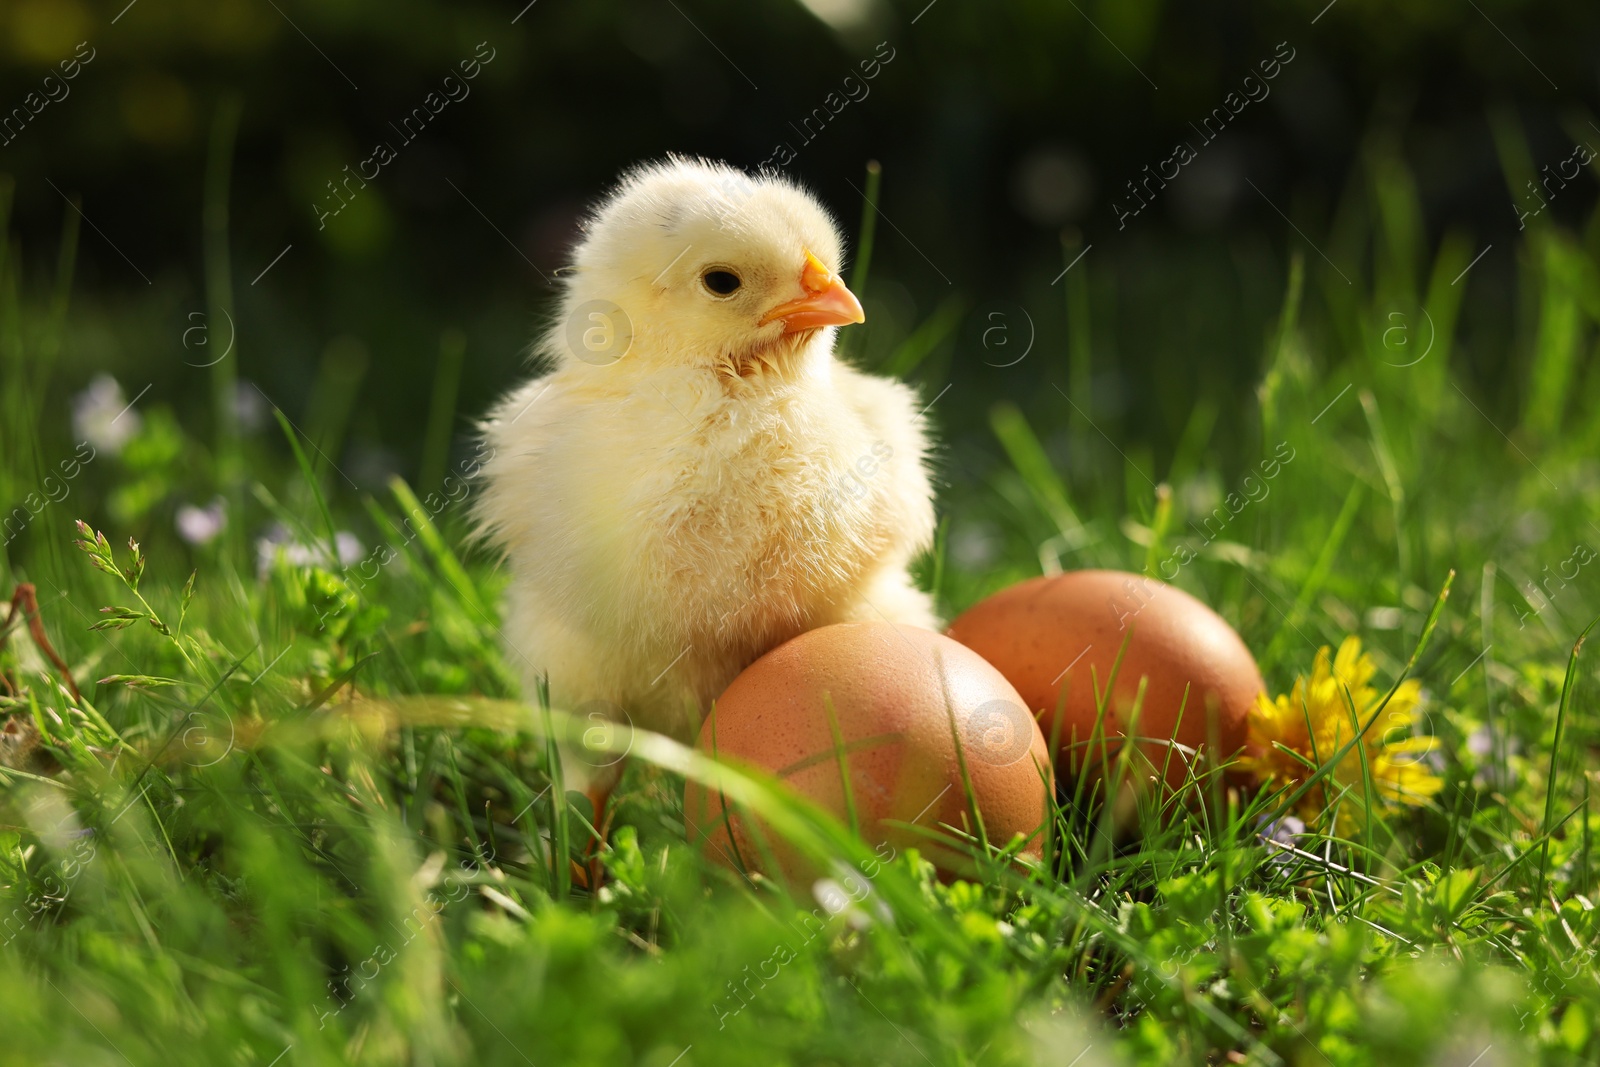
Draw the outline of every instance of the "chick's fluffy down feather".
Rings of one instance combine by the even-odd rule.
[[[782,322],[761,323],[762,311],[800,294],[807,252],[836,275],[841,257],[837,228],[809,194],[776,177],[749,178],[721,165],[675,160],[632,172],[590,218],[565,281],[561,312],[537,349],[552,370],[506,396],[484,425],[491,453],[478,503],[483,531],[504,550],[511,575],[504,631],[510,656],[531,695],[536,679],[547,672],[554,706],[583,713],[586,708],[622,709],[640,726],[689,738],[714,699],[754,658],[794,635],[833,622],[878,619],[936,628],[930,601],[907,577],[907,563],[931,542],[934,519],[923,422],[914,392],[901,383],[863,374],[835,358],[833,326],[786,333]],[[743,283],[731,298],[709,290],[705,272],[721,268]],[[572,322],[601,330],[605,348],[596,356]]]

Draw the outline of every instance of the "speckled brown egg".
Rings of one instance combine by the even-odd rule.
[[[1100,768],[1102,753],[1115,754],[1117,744],[1090,747],[1097,712],[1096,687],[1104,692],[1120,651],[1126,646],[1103,722],[1107,741],[1125,737],[1141,679],[1149,680],[1136,729],[1143,757],[1133,768],[1133,780],[1154,778],[1164,770],[1166,781],[1175,786],[1183,781],[1191,753],[1203,745],[1228,758],[1246,746],[1249,709],[1265,687],[1255,660],[1237,633],[1210,608],[1184,591],[1146,576],[1114,571],[1086,570],[1028,580],[986,598],[956,619],[947,633],[997,666],[1036,714],[1046,737],[1059,737],[1057,765],[1066,773]]]
[[[959,866],[956,855],[913,830],[887,824],[897,821],[932,831],[944,824],[969,833],[971,826],[955,739],[960,736],[977,809],[991,842],[1008,843],[1015,834],[1033,835],[1024,853],[1038,856],[1051,770],[1045,740],[1018,693],[997,670],[970,649],[940,634],[912,627],[864,622],[837,624],[807,632],[770,651],[740,674],[717,702],[698,735],[700,751],[761,768],[848,824],[848,809],[828,711],[830,703],[842,739],[851,790],[862,836],[872,845],[913,846],[943,870]],[[723,864],[748,870],[767,867],[744,814],[733,807],[724,821],[722,794],[690,781],[684,798],[689,841]],[[817,873],[796,851],[762,824],[761,831],[782,873],[797,880]]]

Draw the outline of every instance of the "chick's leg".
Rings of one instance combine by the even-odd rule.
[[[613,689],[612,655],[580,628],[561,623],[555,609],[528,589],[514,588],[509,598],[505,636],[508,657],[522,670],[524,693],[531,697],[547,685],[550,706],[567,715],[559,749],[563,788],[579,790],[590,802],[594,833],[584,845],[585,864],[571,861],[575,881],[593,889],[599,885],[600,859],[610,820],[609,799],[621,775],[624,758],[615,752],[614,743],[619,737],[626,739],[631,720],[618,702],[602,696]]]
[[[572,859],[571,866],[575,883],[592,890],[597,889],[603,878],[603,866],[601,859],[609,833],[613,811],[610,801],[625,766],[625,759],[606,757],[605,765],[596,765],[593,753],[563,746],[560,756],[563,784],[567,789],[577,791],[590,802],[589,820],[593,831],[582,844],[582,860]]]
[[[610,799],[621,777],[625,764],[620,760],[615,764],[597,771],[591,770],[582,787],[583,794],[591,803],[593,826],[597,836],[596,845],[603,843],[609,834],[612,810],[610,806]]]

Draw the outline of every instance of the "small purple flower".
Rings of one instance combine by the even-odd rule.
[[[97,450],[117,455],[140,430],[142,423],[140,415],[125,398],[122,388],[115,378],[108,374],[99,374],[92,379],[87,387],[72,398],[72,421],[75,435],[93,446]]]
[[[1520,752],[1520,742],[1499,731],[1492,731],[1486,723],[1473,731],[1466,740],[1467,751],[1476,758],[1479,768],[1474,776],[1474,785],[1481,789],[1504,790],[1514,784],[1517,778],[1517,771],[1510,758]]]
[[[1267,845],[1269,853],[1269,862],[1280,867],[1286,866],[1295,859],[1289,849],[1297,847],[1297,842],[1306,830],[1304,822],[1294,815],[1285,815],[1275,822],[1268,823],[1264,816],[1258,823],[1258,833]]]
[[[210,504],[203,508],[188,504],[179,505],[175,514],[175,525],[180,538],[190,545],[205,545],[215,539],[226,527],[225,499],[217,497]]]
[[[1262,836],[1286,846],[1294,846],[1297,838],[1305,833],[1305,825],[1303,821],[1294,815],[1285,815],[1276,822],[1266,825]]]

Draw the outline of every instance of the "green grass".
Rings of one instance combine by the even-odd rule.
[[[1186,544],[1197,554],[1176,578],[1239,628],[1276,692],[1309,668],[1317,647],[1358,632],[1380,661],[1383,689],[1409,670],[1428,690],[1425,724],[1443,740],[1444,791],[1430,804],[1373,822],[1353,840],[1313,836],[1294,855],[1268,854],[1258,830],[1288,796],[1219,797],[1214,777],[1191,783],[1211,804],[1138,807],[1125,833],[1087,791],[1064,791],[1041,867],[1024,877],[984,843],[968,841],[969,878],[941,883],[915,854],[878,853],[769,782],[734,776],[723,787],[821,859],[858,903],[839,913],[707,864],[684,839],[682,781],[717,771],[664,738],[621,738],[634,754],[598,894],[571,882],[592,812],[562,786],[552,750],[565,718],[516,696],[495,631],[503,575],[465,545],[465,510],[444,455],[450,411],[430,414],[425,484],[361,496],[331,466],[355,395],[350,368],[331,350],[316,411],[245,433],[220,409],[211,420],[145,403],[143,428],[120,455],[100,454],[2,550],[2,585],[36,584],[45,627],[85,690],[76,705],[19,628],[0,659],[17,686],[5,708],[40,734],[38,752],[0,775],[1,1062],[77,1064],[1082,1064],[1587,1064],[1599,1055],[1592,791],[1597,736],[1595,651],[1577,640],[1600,603],[1600,566],[1532,593],[1583,545],[1600,548],[1600,367],[1595,364],[1600,221],[1584,236],[1533,226],[1519,249],[1507,393],[1484,395],[1454,344],[1474,242],[1459,233],[1424,251],[1414,193],[1402,172],[1377,166],[1338,213],[1326,242],[1349,282],[1308,249],[1285,272],[1281,318],[1265,335],[1254,407],[1197,402],[1164,469],[1137,439],[1108,448],[1088,418],[1051,392],[991,412],[988,460],[949,477],[939,553],[920,565],[947,614],[1044,566],[1149,569]],[[55,277],[20,277],[18,249],[0,245],[0,502],[24,502],[72,452],[60,360],[72,334],[68,297],[76,232],[67,232]],[[258,574],[253,536],[276,520],[307,546],[328,546],[346,528],[383,553],[349,569],[279,560]],[[1091,373],[1092,259],[1066,285],[1072,342],[1033,357],[1061,366],[1075,396]],[[1207,542],[1198,524],[1281,441],[1295,452],[1259,499]],[[884,358],[903,375],[948,362],[953,300]],[[229,500],[224,535],[192,550],[168,533],[175,501]],[[1425,309],[1438,335],[1424,360],[1385,342],[1391,312]],[[211,306],[231,306],[221,233],[212,241]],[[95,559],[74,547],[76,517],[106,534]],[[1249,456],[1241,466],[1214,458],[1219,423]],[[461,354],[447,338],[438,380],[452,390]],[[131,578],[130,534],[145,541],[143,575]],[[231,366],[213,373],[220,404],[234,385]]]

